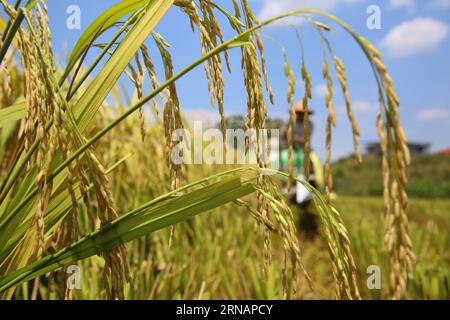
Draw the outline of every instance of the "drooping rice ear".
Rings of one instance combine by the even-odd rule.
[[[405,169],[409,159],[409,154],[405,137],[399,125],[398,110],[399,101],[392,83],[392,79],[389,75],[378,50],[366,39],[355,35],[366,53],[370,57],[380,88],[382,107],[385,112],[386,124],[383,124],[382,115],[377,115],[377,130],[380,137],[382,153],[382,165],[384,190],[383,195],[385,206],[385,239],[390,255],[392,269],[391,274],[391,287],[395,300],[403,297],[406,289],[407,277],[414,263],[415,258],[410,243],[407,227],[407,218],[406,214],[407,198],[405,190],[406,182],[406,176]],[[340,72],[337,72],[341,84],[346,78],[343,63],[338,61]],[[329,40],[324,39],[329,49],[330,53],[334,56]],[[355,121],[351,121],[353,130]],[[391,166],[397,167],[391,171]],[[392,158],[389,162],[388,155]],[[400,250],[403,254],[399,255]]]
[[[87,215],[89,223],[90,229],[93,230],[95,229],[95,219],[94,215],[91,210],[92,206],[88,195],[89,182],[87,176],[86,171],[83,166],[82,162],[78,159],[76,161],[75,160],[76,164],[77,175],[79,179],[79,190],[83,200],[83,202],[85,206],[87,211]]]
[[[181,166],[173,163],[171,160],[170,156],[175,143],[172,139],[172,134],[175,130],[183,128],[182,118],[179,101],[175,84],[171,84],[166,91],[167,99],[164,109],[163,118],[166,140],[166,152],[167,162],[170,170],[171,182],[171,189],[174,190],[180,187],[180,174]],[[153,37],[161,55],[164,66],[166,79],[173,77],[173,65],[171,55],[167,49],[168,45],[162,36],[154,32]],[[171,225],[169,241],[170,247],[172,244],[174,235],[175,227]]]
[[[0,62],[0,101],[3,106],[7,106],[13,103],[15,101],[8,101],[12,99],[13,92],[13,75],[12,75],[15,63],[14,58],[16,51],[15,49],[9,51],[4,60]]]
[[[267,277],[269,268],[271,264],[273,259],[272,252],[272,245],[270,236],[270,232],[268,228],[264,227],[263,229],[264,245],[263,249],[264,261],[262,269],[262,273],[264,277]],[[258,206],[258,211],[261,216],[265,219],[269,219],[269,213],[268,208],[269,204],[263,192],[257,192]],[[258,184],[265,184],[262,178],[257,179],[260,180]]]
[[[67,158],[69,146],[73,148],[78,148],[83,144],[85,140],[76,124],[75,118],[65,99],[59,94],[57,82],[54,73],[47,73],[45,78],[48,97],[52,104],[53,125],[50,130],[50,141],[58,141],[63,157]],[[91,152],[87,150],[83,159],[87,165],[93,181],[93,185],[99,206],[98,216],[103,226],[119,216],[114,208],[108,180],[101,164]],[[108,298],[123,298],[123,283],[124,279],[130,282],[124,247],[119,247],[104,254],[106,262],[104,270],[105,283]],[[80,178],[80,190],[84,198],[87,198],[86,193],[87,180],[81,172],[79,163],[77,164]],[[68,191],[74,199],[73,182],[73,172],[69,168],[68,179]],[[66,228],[73,228],[75,215],[73,219],[65,221],[60,230],[63,235]],[[56,143],[52,143],[48,152],[50,155],[54,155]],[[72,213],[76,213],[76,201],[72,200]],[[47,60],[42,60],[42,65],[46,66],[46,72],[52,69],[46,65]],[[37,155],[39,155],[39,151],[45,144],[40,143]],[[114,280],[109,277],[113,275]]]
[[[327,92],[325,98],[325,102],[331,122],[334,128],[336,125],[336,117],[334,109],[333,98],[333,82],[332,77],[330,73],[328,61],[327,57],[325,56],[322,70],[323,78],[325,79],[327,87]]]
[[[261,61],[261,66],[264,78],[265,86],[267,91],[269,95],[269,99],[272,105],[274,104],[274,95],[273,90],[268,78],[268,74],[266,66],[266,59],[264,53],[264,46],[261,37],[258,32],[255,35],[257,42],[257,46],[258,48]]]
[[[386,94],[389,100],[397,107],[401,104],[397,94],[393,84],[393,81],[387,70],[387,68],[382,59],[381,54],[372,44],[372,43],[363,37],[359,36],[358,38],[368,51],[371,56],[374,65],[378,73],[381,77]]]
[[[324,169],[325,177],[325,189],[326,199],[330,204],[331,198],[331,194],[333,191],[333,180],[331,170],[331,156],[332,150],[331,146],[332,142],[332,127],[336,127],[336,119],[333,102],[333,83],[331,75],[329,71],[328,59],[325,54],[324,61],[322,71],[323,77],[326,81],[327,87],[327,92],[325,98],[325,102],[328,112],[328,116],[326,124],[326,148],[325,171]]]
[[[269,81],[267,69],[266,64],[266,60],[264,52],[264,44],[258,31],[254,33],[256,43],[261,61],[261,68],[265,85],[266,90],[268,93],[270,102],[273,106],[274,103],[274,95],[272,87]],[[249,24],[248,22],[248,27],[260,23],[256,17],[248,4],[246,0],[241,2],[242,3],[247,20],[252,22]]]
[[[121,245],[103,254],[105,261],[105,265],[103,271],[103,276],[107,297],[109,299],[124,299],[124,284],[125,280],[131,283],[131,277],[128,268],[126,256],[126,249],[124,245]],[[86,161],[89,167],[93,181],[94,188],[96,192],[97,201],[99,205],[98,215],[102,226],[107,224],[118,217],[118,214],[114,207],[112,196],[110,192],[109,180],[106,176],[105,170],[93,153],[87,151],[86,156]]]
[[[286,54],[284,56],[284,65],[285,75],[288,80],[287,102],[290,107],[289,112],[289,124],[287,132],[287,140],[289,148],[288,163],[289,180],[288,181],[288,190],[290,191],[294,182],[294,178],[293,149],[293,130],[295,123],[295,111],[294,100],[296,83],[294,73],[290,66],[288,58]]]
[[[327,25],[323,23],[318,21],[314,21],[315,26],[317,26],[317,27],[326,31],[331,31],[331,28]]]
[[[346,106],[347,114],[352,127],[354,145],[356,158],[359,164],[362,162],[362,157],[359,145],[359,141],[360,133],[359,129],[358,124],[354,115],[348,90],[347,84],[347,80],[344,63],[336,56],[334,56],[335,67],[339,83],[340,83]]]
[[[325,173],[325,187],[326,199],[329,204],[331,201],[331,194],[333,191],[333,180],[331,170],[331,154],[332,132],[332,121],[333,123],[331,116],[328,116],[326,126],[326,148]]]
[[[179,100],[175,84],[171,84],[165,92],[167,97],[166,103],[164,110],[164,124],[166,135],[166,144],[167,152],[171,151],[173,143],[171,140],[172,132],[177,129],[182,129],[183,127],[182,119]],[[165,74],[166,78],[171,78],[173,75],[173,65],[172,58],[169,51],[167,49],[168,45],[166,41],[158,34],[154,32],[153,37],[158,48],[163,61]],[[172,166],[171,161],[168,159],[169,165]],[[168,158],[170,154],[171,153],[167,153]],[[176,169],[173,166],[172,169]]]
[[[137,70],[130,62],[127,67],[130,71],[130,72],[125,71],[131,81],[136,89],[137,97],[140,100],[143,96],[143,91],[144,73],[142,65],[140,61],[140,58],[137,52],[134,58]],[[139,110],[139,114],[141,134],[141,139],[144,143],[146,131],[145,126],[145,122],[144,105]]]
[[[256,156],[258,164],[262,169],[267,165],[262,159],[267,159],[268,149],[268,144],[264,147],[260,137],[260,131],[265,128],[265,124],[267,112],[267,108],[263,93],[263,84],[265,69],[265,65],[261,66],[258,59],[258,52],[263,55],[263,44],[258,34],[254,37],[250,37],[246,46],[242,48],[242,67],[244,78],[244,83],[247,95],[247,112],[246,129],[255,129],[256,135]],[[257,19],[252,12],[246,0],[241,0],[241,4],[247,28],[250,28],[257,23]],[[263,268],[263,272],[266,270],[272,259],[271,254],[269,232],[268,228],[264,228],[264,242],[265,262]],[[271,207],[265,198],[264,192],[257,192],[258,204],[258,211],[266,218],[270,216],[269,211]],[[262,176],[258,178],[257,183],[261,190],[267,191],[269,187],[268,177]],[[269,96],[271,96],[270,90],[270,86],[267,81],[266,87],[269,92]],[[261,62],[265,64],[265,59],[261,57]]]
[[[310,165],[311,137],[309,123],[309,101],[312,97],[312,86],[311,79],[304,60],[302,58],[302,64],[301,68],[302,78],[304,82],[305,86],[303,99],[302,101],[302,105],[304,113],[304,124],[303,122],[304,128],[305,140],[304,153],[304,173],[307,181],[309,179],[310,173]]]
[[[44,231],[44,216],[52,191],[52,182],[46,179],[58,148],[64,160],[68,157],[70,148],[76,144],[73,132],[76,131],[74,122],[70,115],[70,109],[58,89],[52,51],[50,31],[48,25],[48,18],[45,3],[39,2],[36,7],[35,13],[26,17],[29,27],[29,33],[19,31],[19,41],[22,45],[28,42],[29,46],[27,50],[22,46],[22,53],[27,52],[28,56],[22,58],[27,62],[23,65],[28,69],[34,68],[35,91],[38,104],[40,108],[37,116],[38,134],[41,141],[36,153],[36,163],[40,163],[40,169],[37,181],[40,194],[38,201],[38,206],[34,222],[37,226],[43,253],[45,249],[43,242]],[[66,183],[72,206],[70,215],[55,232],[61,236],[56,238],[56,244],[76,240],[78,236],[77,204],[74,187],[75,176],[72,166],[68,166]],[[53,121],[53,126],[47,131],[47,125]],[[35,65],[31,64],[30,57],[34,57]],[[33,99],[27,101],[33,102]]]
[[[385,210],[385,242],[389,250],[391,265],[391,271],[390,278],[392,295],[393,299],[402,299],[406,292],[408,279],[411,275],[416,260],[408,230],[408,218],[406,212],[408,204],[408,199],[406,191],[407,177],[406,169],[410,161],[410,156],[406,136],[400,125],[398,108],[400,103],[391,78],[383,61],[380,53],[366,38],[358,37],[371,56],[372,62],[381,82],[381,89],[386,93],[381,98],[385,119],[384,124],[381,114],[377,118],[377,127],[380,138],[383,157],[382,161]]]
[[[207,61],[209,65],[205,67],[208,71],[210,80],[211,94],[213,105],[217,102],[220,119],[220,127],[222,132],[224,151],[226,150],[226,130],[225,123],[224,100],[224,81],[222,73],[222,62],[219,54]],[[204,46],[205,50],[210,50],[216,46],[220,40],[222,44],[224,41],[219,24],[213,12],[213,9],[209,3],[207,5],[203,2],[202,2],[203,23],[205,27],[206,34],[202,42]],[[228,52],[225,49],[224,53],[226,64],[229,72],[231,72],[231,68],[229,62]]]
[[[51,101],[52,93],[52,85],[49,81],[53,71],[52,62],[53,57],[51,52],[49,51],[50,45],[41,43],[45,41],[50,41],[47,26],[45,23],[45,12],[41,10],[36,10],[27,15],[26,19],[30,28],[29,35],[21,29],[19,32],[21,54],[26,52],[29,56],[24,58],[24,65],[29,71],[27,72],[30,77],[26,80],[34,79],[34,84],[26,84],[27,89],[25,93],[31,106],[27,112],[28,145],[38,137],[41,141],[36,153],[35,159],[38,172],[36,179],[39,197],[37,203],[37,207],[33,222],[33,226],[37,227],[37,235],[39,246],[44,253],[45,249],[45,241],[44,236],[45,232],[44,217],[44,213],[48,204],[52,190],[52,182],[47,182],[47,178],[56,150],[56,144],[46,129],[47,123],[53,120],[53,106]],[[29,48],[24,48],[26,43]],[[40,7],[39,3],[36,7]]]
[[[208,1],[200,1],[199,5],[202,16],[201,17],[194,2],[183,2],[177,3],[181,8],[189,17],[193,30],[195,25],[199,28],[201,51],[203,55],[217,46],[219,42],[223,44],[224,40],[220,25],[214,14],[213,4]],[[220,127],[222,131],[224,149],[226,146],[226,131],[225,124],[224,101],[224,81],[222,73],[222,61],[220,55],[215,55],[204,62],[204,68],[208,86],[208,90],[210,94],[210,102],[212,106],[218,105],[218,109],[220,117]],[[231,72],[229,60],[228,51],[224,50],[225,61],[228,71]]]
[[[391,167],[390,171],[394,173],[390,186],[391,210],[388,211],[388,215],[385,220],[385,241],[390,253],[391,269],[391,287],[393,299],[400,299],[404,297],[407,289],[407,282],[412,273],[416,258],[412,248],[412,243],[409,235],[408,226],[408,220],[406,212],[408,204],[408,198],[406,192],[407,177],[406,174],[407,161],[408,155],[404,155],[404,145],[406,145],[406,141],[402,136],[402,131],[394,114],[396,110],[391,100],[390,104],[391,112],[388,112],[388,120],[386,121],[388,146],[394,146],[386,151],[391,157]]]
[[[278,232],[283,240],[284,258],[289,257],[289,261],[291,274],[288,273],[288,260],[284,259],[282,266],[282,273],[283,279],[282,281],[285,298],[289,299],[294,298],[297,291],[296,281],[298,266],[300,268],[311,290],[314,291],[312,280],[302,263],[300,247],[299,246],[293,214],[288,205],[285,203],[283,195],[281,195],[277,186],[271,179],[267,179],[267,185],[266,189],[259,189],[261,195],[265,197],[272,211],[278,226]]]
[[[138,95],[139,99],[141,99],[143,95],[143,89],[144,73],[142,65],[140,61],[138,51],[135,56],[135,60],[138,70],[137,78],[137,82],[138,86],[137,87]],[[145,129],[146,122],[145,117],[144,106],[142,106],[139,110],[139,116],[141,127],[141,138],[144,143],[146,132],[146,127]]]
[[[235,16],[238,20],[241,16],[241,14],[239,6],[236,0],[232,0],[233,5],[235,14]]]
[[[329,201],[332,188],[331,161],[331,130],[333,123],[332,115],[334,115],[332,100],[332,83],[327,65],[322,69],[325,80],[327,78],[327,85],[328,97],[326,97],[326,104],[329,111],[326,128],[327,142],[326,140],[327,148],[325,171],[326,178],[326,191],[327,195],[324,200],[318,191],[313,189],[315,196],[315,202],[319,212],[320,217],[324,226],[325,234],[327,238],[329,251],[332,261],[332,268],[336,286],[336,296],[340,299],[361,299],[356,278],[356,265],[351,252],[347,231],[338,212],[330,206]],[[311,97],[311,83],[308,72],[304,66],[304,59],[302,62],[302,77],[305,82],[305,91],[304,98]],[[331,47],[326,39],[319,30],[319,33],[324,42],[325,47],[332,53]],[[297,37],[300,43],[303,52],[303,47],[301,39],[297,31]],[[305,136],[310,134],[306,134],[308,122],[305,122]],[[305,156],[305,165],[307,160],[308,156]],[[327,56],[325,50],[325,62]]]
[[[149,75],[150,80],[151,88],[152,91],[156,90],[160,85],[156,74],[155,67],[150,57],[148,50],[148,48],[143,44],[141,47],[141,52],[143,57],[143,61]],[[159,114],[159,111],[158,104],[156,96],[151,100],[153,101],[153,105],[157,114]],[[161,93],[160,97],[163,98],[163,96]]]
[[[67,168],[67,187],[72,205],[69,212],[55,231],[53,235],[54,241],[56,248],[63,248],[78,240],[81,234],[78,219],[78,200],[74,188],[76,176],[72,166],[70,164]],[[62,280],[59,287],[64,294],[64,300],[72,300],[72,290],[67,287],[67,280],[69,276],[64,270],[61,273]],[[66,154],[65,158],[67,158]]]

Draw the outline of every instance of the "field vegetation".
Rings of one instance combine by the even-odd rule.
[[[210,0],[125,0],[117,3],[98,17],[84,32],[61,67],[55,63],[45,0],[1,1],[2,9],[0,55],[0,162],[0,295],[2,299],[88,299],[269,298],[280,299],[313,298],[359,299],[364,298],[448,298],[448,236],[446,230],[448,204],[444,200],[437,206],[414,201],[408,206],[407,183],[407,166],[410,161],[406,137],[400,125],[399,102],[392,80],[378,50],[341,20],[320,10],[304,9],[284,14],[267,21],[258,22],[247,1],[233,1],[225,8]],[[300,57],[294,65],[284,53],[285,72],[289,90],[285,95],[291,114],[288,132],[291,165],[288,173],[268,171],[263,155],[268,152],[258,140],[256,154],[259,164],[251,166],[185,166],[171,162],[171,152],[178,141],[172,140],[172,132],[186,126],[177,81],[196,67],[203,66],[212,103],[219,112],[222,130],[226,129],[224,106],[224,73],[228,70],[229,50],[240,51],[242,72],[247,101],[246,129],[265,129],[267,110],[273,94],[265,65],[264,43],[258,31],[271,24],[294,15],[302,17],[316,32],[323,45],[323,74],[328,86],[323,112],[327,112],[327,151],[325,165],[326,188],[323,193],[304,182],[313,194],[321,233],[313,240],[306,241],[296,226],[299,213],[288,205],[278,187],[279,176],[297,180],[292,174],[292,136],[296,80],[301,79],[303,108],[308,111],[313,86],[303,52],[307,47],[297,30]],[[345,30],[357,42],[373,71],[374,81],[379,87],[380,111],[376,119],[382,152],[379,180],[383,182],[383,199],[332,199],[331,141],[336,124],[333,101],[335,82],[344,98],[358,163],[362,160],[359,148],[360,129],[353,113],[344,63],[333,50],[328,33],[332,27]],[[181,70],[174,70],[170,47],[164,36],[153,29],[169,10],[176,10],[182,19],[188,19],[199,40],[199,58]],[[367,265],[378,264],[381,268],[383,285],[380,291],[366,291],[365,281]],[[70,273],[66,272],[74,264],[81,270],[80,291],[69,287]],[[306,115],[305,174],[309,175],[310,140]],[[125,79],[133,84],[134,91],[127,100],[118,83]],[[145,110],[151,110],[155,116],[149,121]],[[408,207],[415,219],[408,224]],[[234,36],[225,40],[225,29]]]
[[[427,198],[435,198],[450,199],[450,155],[446,154],[430,154],[428,155],[420,155],[413,157],[408,170],[409,183],[406,189],[408,194],[412,197]],[[381,196],[383,191],[382,181],[376,178],[380,175],[381,170],[379,166],[379,157],[373,156],[366,156],[360,166],[356,164],[353,157],[342,159],[333,164],[333,175],[335,179],[335,189],[341,194],[353,196]]]

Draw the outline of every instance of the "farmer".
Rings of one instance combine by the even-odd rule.
[[[297,183],[296,190],[295,202],[297,207],[300,211],[299,222],[299,228],[301,233],[307,238],[314,238],[318,233],[318,221],[311,195],[307,189],[303,188],[301,184]],[[295,107],[296,121],[293,131],[293,144],[294,152],[293,156],[294,168],[294,175],[300,178],[300,177],[305,178],[303,170],[304,152],[307,137],[304,122],[306,113],[302,102],[298,102]],[[311,151],[310,156],[311,165],[310,166],[310,176],[308,182],[316,188],[320,188],[323,179],[321,176],[321,164],[319,159],[315,153]],[[308,118],[309,137],[312,136],[314,125],[310,118]],[[308,116],[314,115],[314,111],[308,110]]]
[[[296,119],[296,123],[293,129],[293,146],[296,150],[300,149],[304,149],[306,141],[305,132],[304,120],[306,112],[305,111],[302,102],[298,102],[295,107]],[[309,136],[312,137],[313,127],[313,123],[309,118],[308,124],[309,132]],[[310,116],[314,114],[314,112],[308,109],[308,115]]]

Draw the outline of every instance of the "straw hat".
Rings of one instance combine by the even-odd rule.
[[[305,111],[303,107],[303,103],[304,102],[300,101],[295,105],[295,112],[298,113],[305,113]],[[310,115],[314,114],[314,111],[310,110],[308,110],[308,114]]]

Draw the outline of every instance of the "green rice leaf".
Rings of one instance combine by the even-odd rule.
[[[180,196],[169,198],[162,201],[152,201],[124,215],[94,232],[87,235],[74,244],[63,249],[52,255],[43,258],[11,273],[0,279],[0,293],[12,287],[70,264],[76,261],[100,254],[119,245],[136,239],[142,236],[186,220],[198,214],[218,207],[255,192],[254,179],[242,181],[239,175],[229,177],[223,177],[211,184]]]
[[[80,37],[71,54],[67,65],[63,75],[63,79],[68,75],[75,65],[77,61],[82,55],[84,51],[88,48],[94,39],[117,22],[118,20],[149,2],[148,0],[125,0],[116,4],[104,12],[98,17],[89,26]]]
[[[89,90],[85,91],[77,103],[77,117],[81,132],[86,128],[89,122],[93,117],[102,103],[116,83],[128,64],[142,44],[173,3],[173,0],[152,0],[149,4],[143,16],[134,24],[111,57],[89,86]]]
[[[3,127],[21,119],[25,116],[26,112],[26,103],[24,99],[23,98],[19,98],[17,102],[13,105],[2,109],[0,109],[0,128],[4,128]]]

